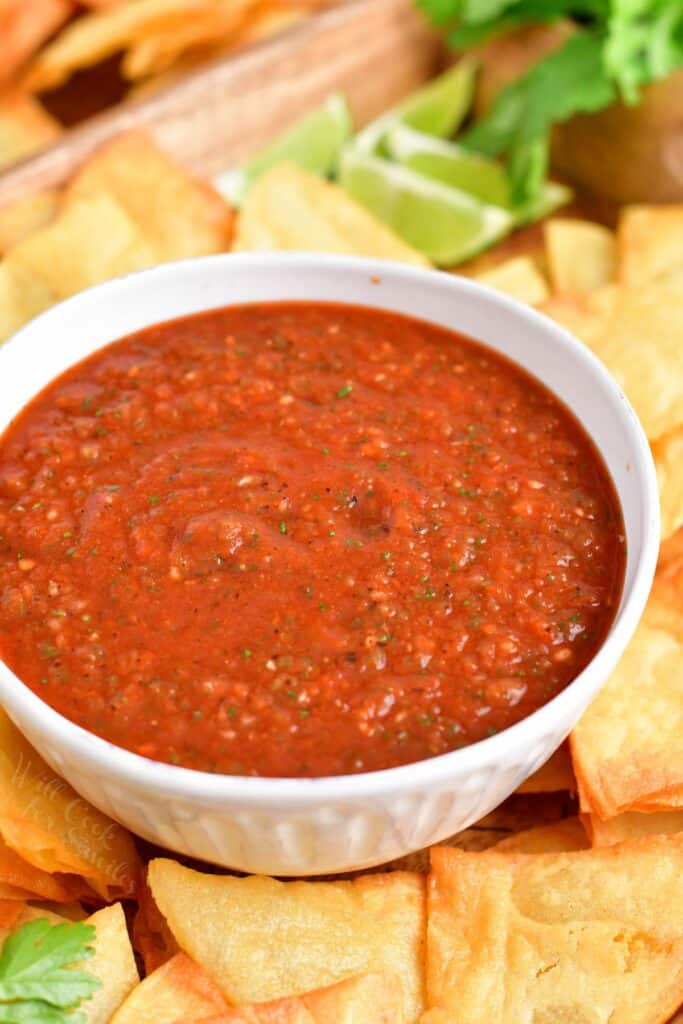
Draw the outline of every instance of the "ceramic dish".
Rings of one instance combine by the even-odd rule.
[[[330,256],[277,254],[219,256],[171,264],[102,285],[59,305],[27,325],[0,352],[0,431],[4,430],[20,409],[58,374],[106,344],[133,331],[164,320],[235,303],[294,299],[345,302],[403,313],[462,332],[515,360],[561,398],[591,434],[612,476],[623,509],[628,551],[623,597],[608,637],[592,661],[560,695],[518,724],[482,742],[418,763],[371,773],[328,778],[280,779],[212,775],[151,761],[117,747],[81,729],[50,708],[0,663],[0,702],[44,758],[88,800],[138,834],[169,849],[244,871],[280,875],[322,874],[372,866],[445,839],[488,813],[544,762],[561,743],[614,668],[641,615],[653,577],[658,547],[658,502],[656,480],[649,447],[636,416],[614,380],[586,347],[543,316],[484,286],[455,276],[393,264]]]

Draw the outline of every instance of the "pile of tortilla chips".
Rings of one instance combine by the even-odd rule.
[[[73,74],[120,54],[120,75],[131,84],[131,92],[148,91],[208,59],[231,52],[271,36],[327,5],[333,0],[0,0],[0,170],[38,151],[62,134],[62,126],[43,106],[37,96],[66,84]]]
[[[235,232],[235,212],[212,187],[192,177],[142,134],[130,133],[117,137],[91,156],[64,189],[39,192],[0,207],[0,343],[49,306],[88,287],[120,275],[176,259],[239,249],[308,249],[366,255],[426,265],[426,260],[337,187],[289,164],[271,169],[251,191]]]

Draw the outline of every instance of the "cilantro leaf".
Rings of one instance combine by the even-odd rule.
[[[78,1007],[82,1000],[90,998],[101,984],[98,978],[80,969],[73,969],[72,965],[85,961],[95,954],[92,945],[95,935],[95,927],[80,922],[53,925],[44,918],[26,923],[5,940],[0,957],[0,1022],[11,1024],[71,1024],[78,1024],[78,1015],[63,1012]]]
[[[85,1014],[78,1012],[69,1012],[68,1018],[63,1010],[52,1007],[44,1001],[31,1000],[6,1004],[0,1004],[0,1024],[86,1024]]]
[[[563,121],[577,113],[595,111],[607,106],[616,99],[616,89],[603,66],[604,29],[584,29],[575,33],[560,47],[500,93],[489,115],[473,127],[465,138],[465,145],[494,157],[506,151],[509,155],[512,192],[514,201],[525,201],[535,196],[544,179],[549,144],[548,137],[551,124]]]
[[[683,66],[683,4],[678,0],[613,0],[613,9],[604,54],[605,66],[618,85],[626,103],[637,104],[643,86],[667,75],[678,67]]]
[[[449,36],[449,42],[455,49],[464,49],[526,24],[539,23],[550,23],[564,17],[576,16],[584,18],[599,17],[606,18],[609,10],[609,0],[417,0],[418,5],[435,25],[457,26]]]

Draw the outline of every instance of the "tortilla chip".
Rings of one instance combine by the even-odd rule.
[[[67,883],[63,882],[57,877],[31,865],[0,839],[0,881],[4,885],[13,887],[23,892],[26,899],[36,898],[51,901],[69,903],[72,899],[72,892]]]
[[[194,179],[144,135],[131,133],[117,138],[99,150],[78,172],[66,191],[65,200],[68,205],[84,200],[95,201],[105,195],[113,199],[134,223],[141,234],[155,249],[159,261],[213,254],[229,249],[233,231],[233,210],[209,185]]]
[[[273,1000],[333,984],[353,974],[388,971],[401,977],[408,1024],[417,1021],[423,1008],[424,879],[411,873],[367,875],[348,882],[281,882],[265,877],[240,878],[197,873],[169,860],[157,859],[149,865],[149,883],[156,903],[165,916],[179,946],[215,978],[231,1005]]]
[[[148,976],[133,990],[111,1019],[111,1024],[173,1024],[196,1021],[222,1013],[228,1006],[220,989],[204,969],[183,953],[179,953]]]
[[[136,2],[121,3],[93,11],[74,21],[35,57],[23,78],[22,85],[26,91],[36,93],[54,88],[66,81],[74,71],[94,65],[124,49],[139,36],[154,30],[154,26],[170,14],[184,12],[186,17],[199,7],[208,5],[186,0],[136,0]]]
[[[50,901],[42,901],[39,903],[32,902],[28,906],[32,909],[48,910],[59,914],[60,918],[64,920],[77,921],[83,921],[89,916],[89,912],[85,910],[81,904],[77,902],[73,902],[65,904],[61,904]],[[97,899],[94,893],[92,898]]]
[[[651,594],[645,614],[616,670],[575,728],[570,739],[573,764],[578,783],[582,810],[606,819],[630,810],[642,809],[643,802],[655,802],[658,809],[678,806],[683,797],[683,640],[667,628],[669,609],[663,604],[661,591],[656,587]]]
[[[196,1024],[401,1024],[405,1020],[403,1012],[401,986],[398,978],[386,973],[361,975],[302,995],[230,1010],[220,1016]]]
[[[13,202],[0,208],[0,255],[52,221],[58,213],[60,194],[55,190],[48,190],[19,198]]]
[[[665,572],[678,571],[678,567],[683,567],[683,527],[663,541],[660,548],[658,568]]]
[[[683,425],[653,443],[652,450],[656,468],[660,499],[662,540],[675,533],[683,524]]]
[[[421,266],[429,265],[426,258],[408,245],[337,186],[323,180],[293,165],[279,164],[261,176],[249,191],[239,216],[235,246],[235,250],[254,251],[293,250],[348,254],[396,260]]]
[[[613,232],[602,225],[585,220],[566,218],[551,218],[543,227],[551,283],[555,294],[593,291],[615,279],[616,241]]]
[[[587,294],[555,296],[538,305],[539,310],[571,333],[589,347],[593,348],[603,335],[617,295],[617,289],[610,284],[603,288]]]
[[[618,245],[618,279],[626,285],[647,284],[666,277],[674,267],[683,270],[683,204],[677,205],[634,205],[623,208],[620,215],[617,239]]]
[[[10,260],[5,260],[0,263],[0,343],[4,342],[30,320],[48,308],[56,301],[57,297],[47,283],[37,277],[28,269]]]
[[[62,132],[61,126],[33,97],[20,95],[6,98],[0,101],[0,168],[11,165],[39,150],[55,140]],[[2,42],[4,52],[4,38]]]
[[[475,279],[482,283],[501,291],[529,305],[536,305],[545,301],[549,296],[547,281],[532,259],[528,257],[515,257],[500,264],[493,269],[478,275]]]
[[[94,956],[82,964],[82,968],[101,980],[101,987],[81,1007],[86,1024],[109,1024],[112,1016],[139,982],[139,976],[128,934],[125,917],[121,904],[117,903],[98,911],[89,917],[85,923],[95,926]]]
[[[134,948],[142,958],[147,976],[169,960],[178,952],[179,948],[164,918],[155,903],[145,877],[139,886],[137,892],[138,908],[133,923],[132,935]]]
[[[0,900],[5,901],[14,901],[20,903],[22,903],[28,899],[30,894],[26,890],[10,885],[4,883],[0,883]]]
[[[590,345],[620,383],[639,416],[649,440],[654,441],[683,424],[683,346],[680,341],[683,328],[683,290],[661,285],[652,285],[641,289],[625,288],[621,290],[603,335]]]
[[[622,814],[604,821],[595,815],[586,815],[584,823],[594,847],[611,846],[625,841],[659,835],[672,835],[683,831],[683,810],[659,813],[642,813],[634,812]]]
[[[23,902],[16,900],[0,900],[0,928],[3,932],[7,932],[11,931],[23,912],[25,905]]]
[[[479,1024],[483,1021],[548,1024],[661,1024],[683,1003],[683,837],[645,839],[605,849],[534,855],[488,852],[476,855],[441,849],[433,850],[430,881],[427,967],[429,1012],[423,1017],[423,1024]]]
[[[67,922],[67,918],[41,906],[31,906],[28,904],[16,901],[16,905],[19,909],[19,911],[10,924],[0,926],[0,944],[2,944],[9,935],[28,922],[40,919],[48,920],[51,924],[62,924]]]
[[[102,898],[109,899],[134,894],[139,869],[138,856],[131,837],[127,831],[80,798],[70,786],[50,769],[17,730],[4,712],[0,711],[0,834],[9,846],[35,867],[48,872],[69,872],[82,875]]]
[[[522,794],[548,793],[565,791],[574,792],[576,784],[573,773],[568,745],[564,742],[551,756],[547,762],[519,786],[516,792]]]
[[[21,268],[36,279],[58,299],[63,299],[81,290],[114,277],[151,266],[158,262],[157,251],[122,207],[105,193],[68,205],[52,224],[31,236],[9,252],[5,263]]]
[[[511,852],[533,854],[575,851],[588,848],[590,844],[584,827],[578,817],[572,817],[549,825],[544,825],[517,833],[499,842],[495,848],[496,852]]]
[[[164,72],[190,52],[237,42],[247,21],[258,16],[259,0],[231,0],[230,4],[210,4],[193,12],[190,18],[185,11],[179,16],[165,20],[163,24],[155,24],[152,31],[140,36],[131,46],[122,61],[122,72],[124,77],[133,80]]]
[[[4,86],[11,81],[19,70],[40,46],[69,18],[74,9],[74,4],[69,0],[12,0],[0,4],[0,38],[2,42],[2,60],[0,64],[0,86]]]

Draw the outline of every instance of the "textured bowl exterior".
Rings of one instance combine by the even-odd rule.
[[[461,750],[412,765],[362,775],[319,779],[260,779],[210,775],[150,761],[109,744],[63,718],[28,689],[0,661],[0,700],[16,724],[45,758],[86,799],[142,837],[172,850],[243,871],[287,876],[332,873],[376,865],[447,838],[491,811],[552,754],[579,718],[615,666],[642,612],[655,570],[659,527],[656,479],[649,448],[636,416],[614,381],[587,349],[551,321],[488,288],[444,274],[375,261],[293,254],[223,255],[168,265],[102,285],[59,305],[28,325],[0,351],[0,432],[25,403],[57,374],[105,344],[141,327],[177,316],[239,302],[303,299],[350,302],[403,312],[462,331],[518,361],[559,395],[582,421],[603,454],[623,505],[628,547],[625,589],[615,622],[602,648],[580,676],[549,704],[505,732]]]

